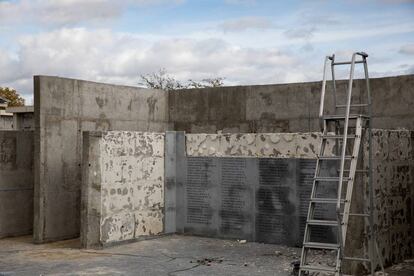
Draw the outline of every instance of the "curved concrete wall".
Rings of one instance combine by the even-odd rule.
[[[320,99],[321,82],[277,84],[194,89],[173,91],[169,93],[169,109],[170,119],[174,126],[174,130],[189,133],[215,133],[219,131],[226,133],[308,132],[319,131],[318,118]],[[394,77],[374,78],[370,80],[372,95],[373,127],[384,129],[394,129],[401,128],[414,129],[414,110],[413,106],[414,90],[414,74]],[[364,80],[355,80],[353,84],[353,102],[365,102],[366,94]],[[338,104],[344,103],[347,81],[339,81],[337,85],[338,91]],[[333,100],[331,85],[328,81],[325,106],[328,112],[332,112]]]

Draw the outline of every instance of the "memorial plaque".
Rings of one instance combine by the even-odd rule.
[[[252,195],[252,190],[254,189],[248,181],[247,175],[249,171],[247,167],[248,161],[246,158],[221,158],[221,181],[220,185],[221,191],[221,197],[220,216],[221,220],[220,227],[220,232],[222,236],[236,238],[251,238],[252,232],[251,225],[253,220]]]
[[[176,191],[176,196],[167,195],[169,212],[175,211],[176,215],[169,214],[166,228],[171,229],[175,227],[178,232],[215,237],[246,239],[253,241],[282,244],[292,246],[300,246],[302,242],[315,170],[316,160],[308,159],[247,158],[215,157],[189,157],[176,151],[174,157],[169,159],[166,168],[166,192]],[[311,231],[315,241],[327,241],[335,238],[336,229],[324,227],[312,227]],[[335,215],[335,206],[319,206],[316,210],[316,215],[321,218],[325,218]],[[319,186],[321,195],[332,197],[336,195],[335,185],[325,184]],[[335,164],[325,164],[329,176],[336,173]],[[175,226],[170,222],[175,217]]]
[[[291,219],[295,216],[296,209],[295,182],[295,160],[291,159],[281,159],[261,158],[259,161],[259,184],[256,193],[256,241],[271,242],[283,244],[291,244],[295,237],[293,238],[296,221]]]
[[[298,159],[299,166],[298,173],[298,188],[299,210],[299,219],[300,237],[301,235],[303,238],[306,222],[309,206],[310,197],[312,189],[314,174],[315,174],[316,160],[310,159]]]
[[[211,158],[195,157],[197,158],[188,158],[187,173],[187,184],[185,188],[186,192],[187,213],[186,220],[187,224],[198,224],[211,225],[213,222],[213,211],[212,200],[214,191],[212,191],[213,186],[218,185],[212,181],[212,177],[217,169],[216,162]]]

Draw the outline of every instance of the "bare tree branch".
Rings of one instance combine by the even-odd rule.
[[[224,86],[224,78],[221,77],[204,79],[200,81],[196,81],[191,79],[184,83],[176,79],[172,76],[168,74],[165,68],[162,68],[155,72],[143,75],[140,75],[140,82],[137,84],[147,87],[147,88],[160,89],[168,91],[174,90],[194,88],[198,88],[217,87]]]

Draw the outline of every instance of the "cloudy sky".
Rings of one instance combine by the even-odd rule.
[[[312,1],[210,0],[0,0],[0,86],[9,86],[17,89],[27,100],[28,105],[32,102],[32,75],[53,75],[120,84],[135,85],[139,84],[139,75],[156,71],[163,68],[180,80],[224,77],[226,85],[279,83],[321,80],[324,55],[335,52],[340,60],[349,60],[351,52],[363,50],[370,54],[369,63],[371,76],[388,76],[414,73],[414,0],[355,0],[339,1],[317,0]],[[341,71],[342,76],[346,76],[346,71]]]

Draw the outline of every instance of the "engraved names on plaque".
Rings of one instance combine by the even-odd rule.
[[[223,158],[221,161],[221,197],[220,216],[221,220],[220,227],[220,233],[227,236],[237,237],[244,236],[251,229],[245,224],[249,224],[251,219],[251,211],[249,202],[251,198],[250,190],[248,186],[246,174],[247,173],[246,160],[245,158]]]
[[[213,159],[214,158],[194,157],[192,158],[188,158],[187,165],[187,181],[185,189],[186,193],[187,213],[186,222],[190,224],[203,224],[207,225],[212,224],[212,208],[211,200],[213,196],[212,193],[211,188],[214,184],[212,181],[211,176],[216,170],[216,166]]]

